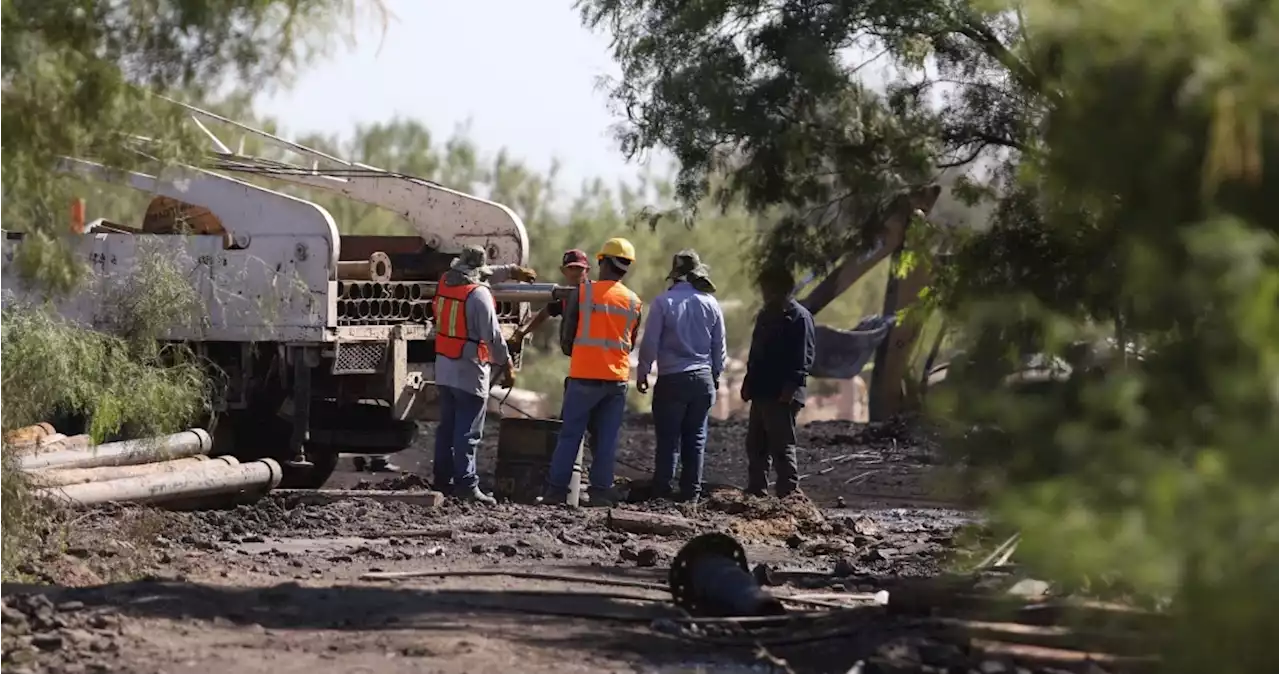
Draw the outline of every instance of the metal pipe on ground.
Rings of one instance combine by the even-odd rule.
[[[18,469],[26,471],[52,467],[74,468],[85,468],[133,465],[156,462],[208,453],[212,447],[212,439],[204,429],[192,429],[171,435],[103,444],[83,449],[67,449],[20,457],[18,461]]]
[[[57,433],[56,429],[50,424],[46,422],[41,422],[37,424],[18,428],[4,434],[3,439],[4,444],[13,445],[34,444],[40,439]]]
[[[748,569],[745,551],[739,543],[730,536],[719,533],[709,533],[694,538],[678,552],[670,568],[668,582],[675,603],[693,616],[785,616],[787,611],[779,600],[761,587]]]
[[[33,445],[22,445],[15,449],[20,454],[43,454],[52,451],[77,450],[85,450],[94,445],[92,437],[85,435],[75,435],[68,437],[62,434],[41,436],[40,442]]]
[[[37,496],[79,506],[88,506],[111,502],[160,503],[220,495],[238,494],[247,491],[264,493],[278,486],[282,477],[281,466],[271,458],[234,465],[221,462],[209,461],[196,468],[100,482],[94,482],[39,489],[34,492]]]
[[[168,473],[197,468],[211,461],[227,465],[236,465],[240,462],[235,457],[222,456],[211,459],[206,456],[199,455],[191,457],[145,464],[125,466],[107,466],[95,468],[56,468],[34,471],[29,475],[29,479],[36,487],[52,487],[95,482],[103,482],[160,473]]]
[[[490,285],[492,293],[496,302],[513,302],[548,303],[556,299],[566,298],[574,288],[570,286],[562,286],[551,283],[498,283]],[[436,284],[423,284],[421,295],[423,299],[435,298],[436,293]]]

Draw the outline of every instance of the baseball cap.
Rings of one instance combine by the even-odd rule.
[[[581,267],[585,269],[590,267],[587,254],[583,251],[579,249],[569,249],[563,254],[561,267]]]

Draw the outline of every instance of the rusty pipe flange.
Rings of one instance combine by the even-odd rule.
[[[749,570],[745,550],[735,539],[723,533],[708,533],[696,537],[683,546],[674,559],[669,571],[668,582],[674,603],[693,616],[758,616],[785,615],[785,609],[777,599],[761,588]]]

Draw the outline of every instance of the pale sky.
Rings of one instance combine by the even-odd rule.
[[[612,180],[634,176],[640,167],[626,162],[611,134],[612,118],[604,91],[597,89],[597,77],[619,73],[610,55],[608,37],[583,28],[570,0],[385,0],[394,16],[384,33],[370,22],[352,50],[340,49],[328,59],[309,68],[291,90],[258,100],[259,110],[281,121],[286,137],[313,131],[347,134],[359,123],[386,120],[398,114],[422,121],[442,142],[461,124],[470,121],[471,136],[483,153],[493,154],[504,147],[514,156],[544,171],[556,159],[560,160],[562,187],[571,188],[597,176]],[[665,164],[656,159],[653,169],[663,172]]]

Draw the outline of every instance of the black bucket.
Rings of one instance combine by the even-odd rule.
[[[499,422],[499,435],[495,477],[495,497],[518,503],[533,504],[542,493],[546,483],[547,474],[558,439],[558,435],[562,424],[561,420],[506,417]],[[570,483],[569,504],[577,506],[580,491],[582,458],[582,447],[580,443]]]

